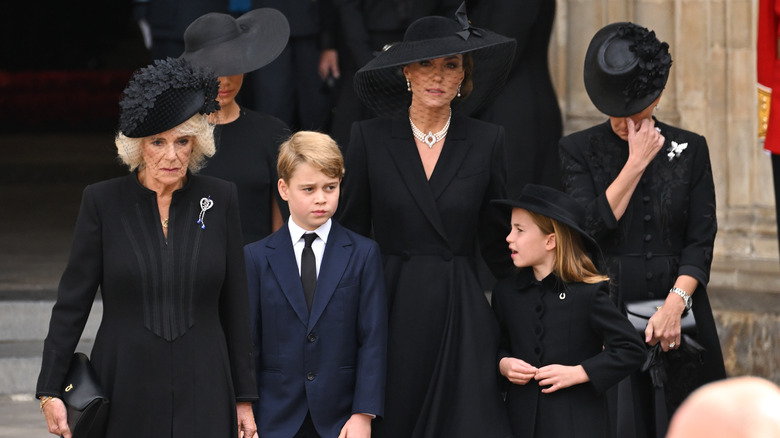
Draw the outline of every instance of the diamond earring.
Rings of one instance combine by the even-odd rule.
[[[406,80],[407,87],[407,91],[410,91],[411,93],[411,84],[409,80],[408,81],[408,77]]]
[[[459,84],[457,93],[457,97],[461,97],[461,84]]]

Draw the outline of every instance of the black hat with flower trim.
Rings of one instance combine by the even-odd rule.
[[[209,114],[219,109],[219,105],[216,99],[218,92],[218,81],[215,75],[194,67],[187,60],[170,58],[162,60],[155,60],[154,63],[135,72],[123,92],[122,98],[119,103],[120,108],[119,131],[126,136],[132,138],[141,138],[161,133],[176,127],[198,113]]]
[[[516,40],[498,34],[488,30],[472,27],[467,16],[464,2],[457,11],[455,19],[439,16],[422,17],[409,25],[401,42],[388,45],[356,73],[354,80],[354,88],[361,101],[378,115],[393,116],[406,112],[411,102],[411,94],[408,90],[402,67],[412,63],[459,54],[470,54],[473,61],[471,76],[473,91],[462,99],[456,98],[452,103],[453,111],[467,115],[471,114],[495,97],[503,87],[509,72],[516,46]]]
[[[586,90],[592,102],[604,114],[615,117],[628,117],[642,112],[661,94],[667,82],[672,61],[668,43],[659,41],[654,32],[631,22],[616,22],[608,25],[599,30],[592,39],[586,53],[584,65],[584,81]]]

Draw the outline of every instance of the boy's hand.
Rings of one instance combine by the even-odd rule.
[[[541,387],[547,387],[542,389],[542,393],[552,393],[560,389],[567,388],[582,383],[588,382],[589,378],[582,365],[572,366],[566,366],[555,364],[539,368],[535,377]]]
[[[500,373],[508,379],[512,384],[525,385],[535,376],[538,369],[524,361],[513,357],[505,357],[500,360],[499,365]]]
[[[357,413],[352,415],[342,428],[338,438],[370,438],[372,417],[366,414]]]

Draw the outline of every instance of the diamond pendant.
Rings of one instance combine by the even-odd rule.
[[[432,148],[434,144],[435,144],[437,140],[435,136],[434,136],[432,132],[430,132],[424,137],[423,142],[427,144],[429,148]]]

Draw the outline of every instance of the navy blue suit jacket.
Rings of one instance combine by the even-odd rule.
[[[350,231],[333,221],[322,258],[311,311],[307,308],[289,231],[287,225],[264,239],[246,246],[245,250],[255,348],[259,399],[255,411],[259,434],[262,438],[291,437],[299,430],[308,410],[319,434],[324,437],[335,437],[353,412],[383,416],[387,334],[387,303],[381,258],[377,244],[373,241]]]

